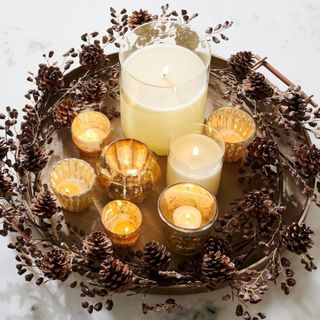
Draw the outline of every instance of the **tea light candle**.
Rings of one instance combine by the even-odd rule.
[[[114,244],[121,246],[130,246],[135,244],[138,239],[140,232],[140,228],[142,221],[142,217],[140,209],[136,205],[131,202],[124,200],[115,200],[108,203],[103,209],[101,217],[104,226],[107,234]]]
[[[167,185],[187,181],[196,182],[206,187],[211,192],[216,195],[218,191],[220,182],[224,152],[224,144],[221,137],[217,132],[213,132],[214,128],[206,131],[210,136],[210,131],[215,134],[215,139],[203,133],[203,129],[208,129],[206,126],[201,124],[197,125],[196,124],[191,126],[189,131],[187,127],[182,128],[181,136],[178,128],[177,132],[173,134],[167,166]],[[183,134],[190,131],[192,133]]]
[[[200,211],[196,208],[192,206],[181,206],[177,208],[176,208],[174,212],[173,213],[173,221],[176,226],[184,228],[191,229],[199,228],[201,224],[202,217]]]
[[[71,129],[72,133],[72,137],[75,144],[82,152],[88,155],[95,156],[100,154],[102,149],[105,145],[109,136],[111,127],[109,119],[106,116],[99,112],[93,111],[83,111],[76,116],[72,123]]]

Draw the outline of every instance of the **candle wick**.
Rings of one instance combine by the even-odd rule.
[[[198,158],[199,153],[200,151],[198,147],[194,147],[192,152],[193,154],[193,156],[195,159]]]
[[[169,71],[169,67],[167,66],[165,66],[162,70],[162,75],[165,79]]]

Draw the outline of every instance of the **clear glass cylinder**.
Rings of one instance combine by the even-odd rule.
[[[121,65],[121,94],[120,101],[122,130],[125,136],[142,141],[153,151],[159,155],[168,155],[170,135],[175,128],[185,124],[204,121],[211,54],[209,44],[187,25],[169,21],[163,22],[156,21],[140,26],[129,33],[124,40],[120,48],[119,58]]]

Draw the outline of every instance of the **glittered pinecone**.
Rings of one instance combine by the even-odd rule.
[[[12,176],[7,168],[4,168],[0,163],[0,195],[1,197],[5,196],[8,192],[13,191],[13,176]]]
[[[111,258],[106,260],[101,264],[99,274],[100,281],[103,286],[108,290],[113,292],[120,293],[126,291],[130,286],[132,279],[132,272],[129,268],[129,266],[125,264],[118,259],[113,259]]]
[[[79,55],[79,57],[80,65],[84,66],[90,69],[94,69],[105,66],[106,65],[108,60],[107,55],[104,54],[104,50],[102,49],[100,45],[96,44],[86,45],[83,44],[81,47],[81,51]]]
[[[244,91],[247,96],[252,99],[257,100],[262,100],[273,95],[274,91],[272,87],[266,79],[264,75],[258,72],[252,72],[243,80],[242,85]]]
[[[71,272],[72,258],[68,252],[64,250],[57,247],[53,247],[50,251],[45,254],[41,259],[36,260],[36,264],[46,277],[52,279],[56,279],[65,280]]]
[[[139,9],[141,10],[137,11],[133,11],[131,15],[128,18],[128,25],[131,30],[132,30],[139,26],[152,21],[153,20],[153,16],[146,10]]]
[[[304,224],[300,225],[296,222],[294,222],[290,225],[284,225],[280,232],[280,241],[283,247],[294,253],[298,254],[304,254],[312,247],[313,243],[312,237],[314,233],[311,229]]]
[[[41,218],[47,219],[51,219],[52,216],[58,212],[59,208],[57,207],[56,200],[54,196],[51,192],[48,187],[48,185],[44,184],[43,186],[43,190],[37,194],[37,196],[33,199],[31,208],[33,213],[37,216]]]
[[[247,162],[253,167],[260,168],[266,165],[278,165],[278,153],[279,151],[277,145],[271,139],[264,137],[256,137],[247,147],[248,152],[247,157]]]
[[[84,240],[83,239],[82,249],[84,253],[89,259],[94,260],[102,261],[112,257],[113,253],[113,249],[111,240],[109,239],[105,233],[97,231],[98,232],[93,232],[86,236]]]
[[[103,99],[107,92],[107,89],[103,81],[95,77],[89,79],[82,82],[80,87],[81,95],[81,99],[88,103],[99,102]]]
[[[37,144],[39,143],[29,143],[22,146],[21,152],[19,157],[19,161],[21,168],[34,173],[39,171],[44,168],[48,160],[48,157],[44,149]]]
[[[281,102],[280,110],[282,114],[286,119],[294,121],[301,121],[305,120],[307,109],[307,107],[308,103],[307,103],[303,93],[301,92],[300,87],[290,87],[285,91],[282,99]]]
[[[176,44],[184,47],[189,49],[193,51],[198,47],[199,43],[200,40],[198,35],[195,31],[191,30],[189,26],[185,24],[181,24],[183,25],[177,25],[176,28],[176,36],[175,38]]]
[[[54,109],[54,119],[57,124],[62,127],[70,128],[72,123],[72,122],[78,113],[79,108],[77,104],[73,99],[69,98],[66,98],[61,100],[61,101],[57,103]]]
[[[238,52],[235,54],[230,56],[228,63],[229,67],[232,72],[237,78],[242,80],[242,79],[246,78],[249,73],[251,72],[251,68],[253,67],[254,58],[252,52],[248,51],[240,51],[242,52]]]
[[[235,265],[228,256],[224,255],[219,251],[213,253],[205,254],[203,257],[200,268],[201,268],[201,274],[203,278],[206,282],[213,283],[218,283],[226,281],[231,280],[236,273],[236,269]]]
[[[53,93],[57,91],[63,87],[64,86],[64,82],[63,75],[61,71],[58,67],[41,64],[39,68],[38,74],[36,78],[36,83],[40,91],[47,92]]]
[[[150,241],[145,244],[143,252],[143,259],[146,264],[146,268],[152,271],[163,271],[167,269],[170,263],[171,259],[171,252],[168,252],[166,247],[164,245],[160,245],[158,242],[154,241]]]
[[[0,160],[4,159],[7,154],[7,153],[9,149],[9,148],[5,139],[1,138],[0,139]]]
[[[103,109],[102,112],[107,116],[109,120],[112,120],[114,118],[118,118],[120,116],[120,112],[113,106],[108,106],[108,107]]]
[[[217,236],[210,236],[205,242],[202,247],[202,251],[203,255],[213,253],[217,253],[215,252],[219,251],[223,254],[228,256],[230,255],[232,251],[232,247],[231,243],[224,238]]]
[[[298,146],[294,146],[294,153],[292,157],[292,159],[299,172],[305,177],[313,179],[316,175],[320,173],[320,149],[319,149],[314,145],[311,146],[307,145],[302,145]]]

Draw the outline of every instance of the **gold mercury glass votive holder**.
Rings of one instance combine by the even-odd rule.
[[[142,221],[142,215],[140,209],[136,205],[129,201],[125,200],[115,200],[110,202],[103,208],[101,217],[105,230],[107,234],[111,240],[115,245],[122,246],[126,247],[134,245],[137,241],[139,237],[140,233],[140,229]]]
[[[218,208],[216,198],[205,188],[198,184],[186,182],[182,182],[167,187],[161,194],[158,200],[158,212],[162,222],[164,234],[168,245],[172,251],[182,255],[192,255],[198,253],[206,239],[210,236],[214,222],[218,215]],[[176,213],[181,208],[191,208],[201,214],[199,225],[197,228],[187,228],[178,226],[174,219],[175,211]]]
[[[73,212],[79,212],[87,208],[91,200],[91,195],[95,182],[96,176],[92,167],[86,162],[79,159],[72,158],[59,161],[53,168],[50,178],[51,185],[62,207],[67,210]]]
[[[90,111],[86,110],[79,113],[75,118],[72,123],[71,130],[72,134],[72,138],[74,142],[78,149],[86,155],[89,156],[95,157],[99,156],[104,146],[107,144],[110,133],[111,127],[109,119],[103,114],[99,112],[95,111]]]
[[[119,139],[104,148],[96,166],[96,170],[99,183],[106,191],[109,197],[113,199],[122,199],[131,201],[135,203],[140,203],[154,188],[161,174],[161,170],[156,158],[155,154],[151,152],[145,144],[135,139]]]
[[[255,122],[253,118],[246,112],[237,108],[229,107],[225,107],[215,110],[209,118],[207,124],[213,128],[219,131],[225,143],[225,153],[224,162],[234,162],[238,161],[243,158],[247,147],[254,137],[256,129]]]

